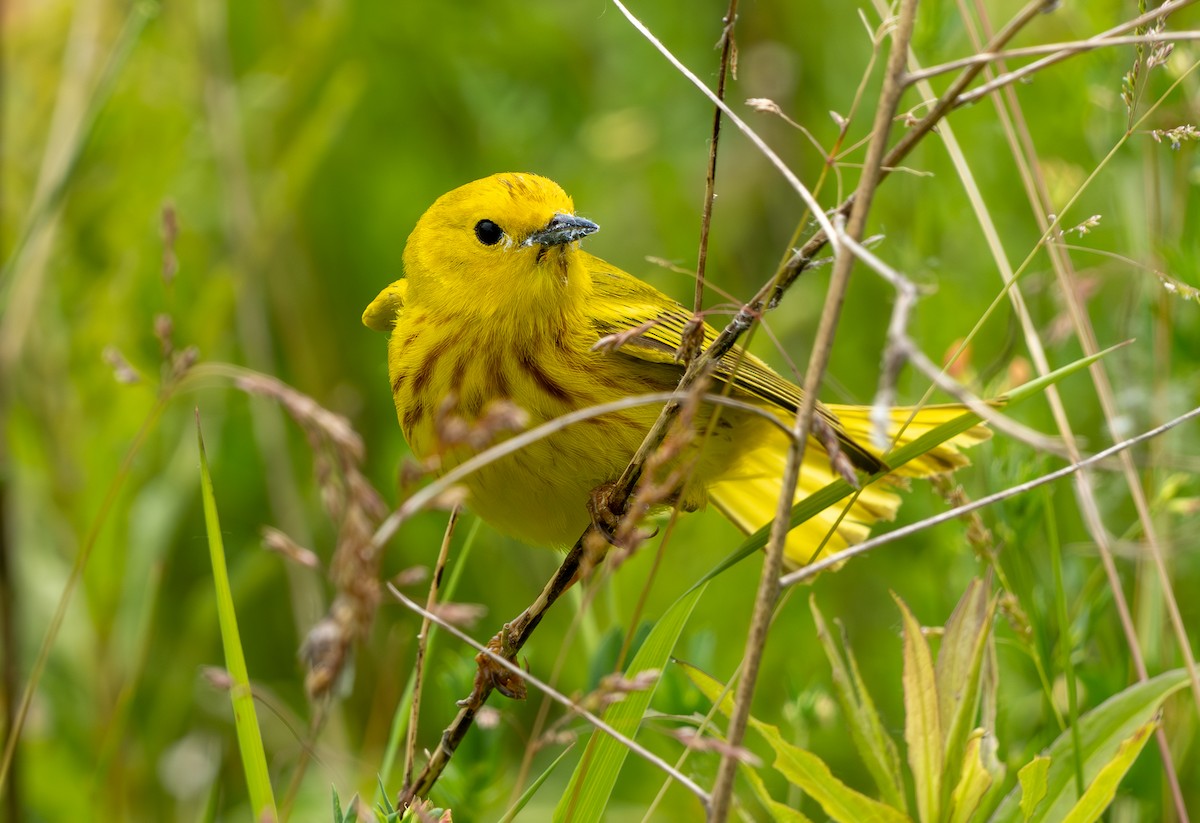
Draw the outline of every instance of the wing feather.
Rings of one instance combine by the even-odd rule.
[[[685,329],[692,316],[692,312],[651,286],[598,258],[584,253],[585,266],[591,271],[596,309],[591,319],[598,339],[642,326],[644,330],[624,344],[620,350],[623,354],[657,364],[674,366],[682,376],[683,366],[674,360]],[[763,361],[738,345],[717,362],[714,373],[717,379],[785,416],[794,415],[800,404],[802,392],[799,387],[782,377]],[[872,472],[885,468],[881,460],[856,442],[832,412],[818,403],[817,410],[836,433],[843,450],[859,468]],[[716,341],[717,331],[705,322],[703,328],[705,347]]]

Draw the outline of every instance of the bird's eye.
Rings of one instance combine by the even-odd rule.
[[[478,222],[474,228],[475,234],[479,241],[485,245],[490,246],[494,245],[500,241],[504,233],[500,226],[490,220],[485,219]]]

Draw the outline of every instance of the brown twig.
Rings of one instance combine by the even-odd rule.
[[[420,632],[417,638],[417,649],[413,675],[414,683],[405,753],[404,785],[408,786],[412,782],[415,759],[418,722],[423,682],[423,674],[427,641],[430,628],[432,612],[435,607],[451,541],[460,509],[456,506],[451,510],[438,556],[431,579],[426,602],[426,614],[423,618]]]
[[[1001,75],[968,93],[959,94],[954,101],[954,108],[968,105],[1003,87],[1008,86],[1052,65],[1091,49],[1071,46],[1048,56],[1015,70]],[[1129,30],[1145,24],[1197,2],[1197,0],[1173,0],[1095,36],[1092,40],[1097,40]],[[985,51],[992,52],[999,50],[990,43]]]
[[[676,357],[679,362],[690,362],[699,354],[703,345],[704,320],[702,315],[708,245],[715,191],[715,181],[722,116],[722,109],[715,105],[706,177],[706,182],[696,271],[693,316],[684,330]],[[716,94],[719,100],[724,100],[726,81],[731,68],[736,72],[736,48],[733,31],[737,15],[738,0],[730,0],[727,12],[723,19],[723,28],[720,40],[721,54]]]
[[[615,729],[589,710],[518,667],[508,657],[478,643],[452,624],[420,606],[394,587],[389,585],[390,591],[402,604],[428,621],[436,623],[456,638],[478,650],[478,657],[483,657],[508,671],[511,675],[528,680],[536,685],[541,691],[584,719],[596,728],[618,740],[631,751],[659,768],[699,798],[703,804],[708,802],[708,794],[699,785],[658,756]],[[634,682],[633,687],[643,687]]]
[[[983,70],[984,65],[968,66],[932,106],[927,115],[911,127],[886,155],[881,163],[881,180],[889,175],[893,169],[899,168],[903,160],[921,140],[925,138],[944,117],[957,106],[958,97]],[[816,256],[829,242],[828,230],[822,227],[784,264],[776,278],[776,286],[769,306],[776,306],[793,281],[810,266]],[[989,51],[997,51],[1040,13],[1047,4],[1046,0],[1031,0],[987,45]],[[853,195],[835,209],[834,214],[844,217],[850,213],[854,199]],[[905,76],[905,84],[910,79]]]
[[[767,548],[746,645],[746,651],[726,734],[727,745],[735,748],[741,746],[748,721],[759,669],[780,587],[780,577],[794,496],[816,408],[816,399],[830,355],[850,275],[855,257],[845,248],[837,255],[806,376],[804,392],[794,425],[795,438],[789,449],[782,488]],[[892,34],[892,43],[862,177],[856,190],[845,233],[852,241],[861,238],[875,191],[884,174],[882,168],[891,124],[905,86],[903,79],[909,44],[915,22],[917,0],[902,0],[897,25]],[[732,802],[733,782],[739,760],[727,752],[721,759],[708,818],[713,823],[725,823]]]

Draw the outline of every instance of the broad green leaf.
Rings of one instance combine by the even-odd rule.
[[[821,759],[785,740],[777,727],[751,717],[749,723],[766,741],[776,755],[773,766],[793,784],[813,798],[830,818],[842,823],[912,823],[906,814],[856,791],[837,779]],[[727,716],[732,708],[732,699],[726,692],[724,685],[695,667],[682,664],[689,677],[708,699],[718,704],[721,712]]]
[[[771,797],[759,772],[752,765],[745,763],[739,763],[739,770],[742,776],[750,786],[755,795],[776,823],[813,823],[803,813]]]
[[[226,567],[223,542],[213,486],[204,446],[198,409],[196,419],[202,498],[213,576],[218,618],[226,665],[231,680],[230,693],[240,754],[255,820],[265,821],[278,819],[263,745],[237,623],[236,612]]]
[[[968,739],[965,746],[962,765],[959,771],[960,777],[950,797],[949,816],[950,823],[969,823],[985,794],[993,783],[992,775],[986,770],[982,762],[981,751],[981,743],[985,734],[984,729],[976,729]]]
[[[1187,675],[1184,670],[1176,669],[1130,686],[1083,716],[1080,721],[1079,734],[1085,779],[1092,781],[1115,756],[1121,743],[1134,735],[1137,729],[1150,722],[1166,699],[1187,684]],[[1058,737],[1046,753],[1050,760],[1046,783],[1047,789],[1045,801],[1039,805],[1030,818],[1035,823],[1046,821],[1061,821],[1077,801],[1072,754],[1072,741],[1069,730]],[[1019,807],[1020,791],[1019,786],[1007,796],[991,819],[995,823],[1015,823],[1022,820]]]
[[[757,769],[745,762],[739,764],[739,771],[748,783],[758,799],[771,815],[773,820],[785,823],[811,823],[808,818],[799,811],[771,797]],[[720,702],[719,711],[727,717],[732,712],[733,704],[732,690],[694,666],[677,659],[676,663],[713,704]]]
[[[976,578],[971,582],[947,623],[936,661],[935,672],[939,705],[939,721],[943,732],[946,770],[943,786],[947,790],[958,778],[958,767],[963,761],[963,750],[976,718],[981,687],[982,667],[997,600],[988,596],[988,585]]]
[[[554,821],[570,819],[574,823],[600,820],[628,752],[622,743],[602,732],[593,732],[592,738],[571,779],[569,786],[555,810]],[[657,622],[627,669],[626,676],[632,678],[643,671],[654,670],[661,671],[666,665],[682,630],[707,585],[702,585],[690,590],[677,600]],[[635,735],[655,691],[654,687],[627,694],[623,700],[610,706],[603,719],[618,731],[630,737]]]
[[[1018,780],[1021,791],[1020,809],[1023,821],[1028,821],[1047,793],[1047,777],[1050,765],[1050,757],[1035,757],[1032,761],[1018,771]]]
[[[813,597],[810,597],[810,606],[819,639],[830,662],[835,692],[847,720],[850,733],[859,754],[875,782],[884,801],[895,808],[908,811],[898,753],[895,744],[886,732],[875,706],[859,672],[852,650],[844,638],[840,646],[830,633]]]
[[[905,738],[908,748],[908,759],[914,780],[919,818],[924,823],[932,823],[940,818],[944,745],[939,718],[938,695],[931,654],[918,622],[901,599],[892,594],[901,611],[904,625],[903,640],[903,678],[905,713]]]
[[[785,741],[775,727],[756,723],[755,727],[762,733],[777,754],[773,766],[791,782],[811,796],[831,818],[839,823],[898,823],[911,820],[906,814],[856,791],[847,786],[835,777],[827,766],[818,756]]]
[[[1153,720],[1138,728],[1132,736],[1121,743],[1112,760],[1102,768],[1096,778],[1064,819],[1064,823],[1092,823],[1099,818],[1115,797],[1117,787],[1144,747],[1157,725],[1157,720]]]

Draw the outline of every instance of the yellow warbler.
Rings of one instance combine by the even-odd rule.
[[[555,182],[535,175],[508,173],[472,182],[441,196],[418,221],[403,251],[405,278],[387,286],[363,313],[365,325],[389,332],[389,374],[400,426],[418,458],[438,454],[442,471],[470,456],[466,446],[445,447],[444,422],[450,416],[469,422],[482,420],[493,401],[508,400],[525,410],[534,426],[569,412],[627,396],[675,389],[683,369],[674,357],[692,312],[642,281],[579,248],[579,240],[599,230],[597,224],[575,215],[572,201]],[[656,406],[641,406],[575,423],[468,476],[468,507],[500,530],[534,544],[565,547],[576,541],[589,522],[588,495],[618,478],[660,411]],[[680,504],[689,511],[710,502],[743,531],[754,531],[772,519],[780,489],[787,440],[770,421],[747,410],[723,407],[692,463],[693,481],[685,484]],[[893,518],[900,498],[873,484],[848,503],[839,504],[790,532],[786,560],[794,567],[863,539],[873,521]],[[792,421],[802,391],[753,355],[736,348],[717,363],[713,379],[733,397]],[[836,433],[842,450],[861,470],[876,471],[884,465],[869,445],[867,407],[828,405],[818,410]],[[987,429],[977,427],[898,469],[896,474],[918,476],[951,470],[967,462],[957,449],[988,437]],[[893,425],[903,443],[962,413],[960,405],[893,410]],[[817,491],[838,476],[815,438],[808,446],[796,500]],[[714,407],[702,404],[693,422],[698,432],[706,432]],[[602,337],[632,331],[621,347],[596,349]],[[704,326],[706,343],[716,338],[713,328]]]

